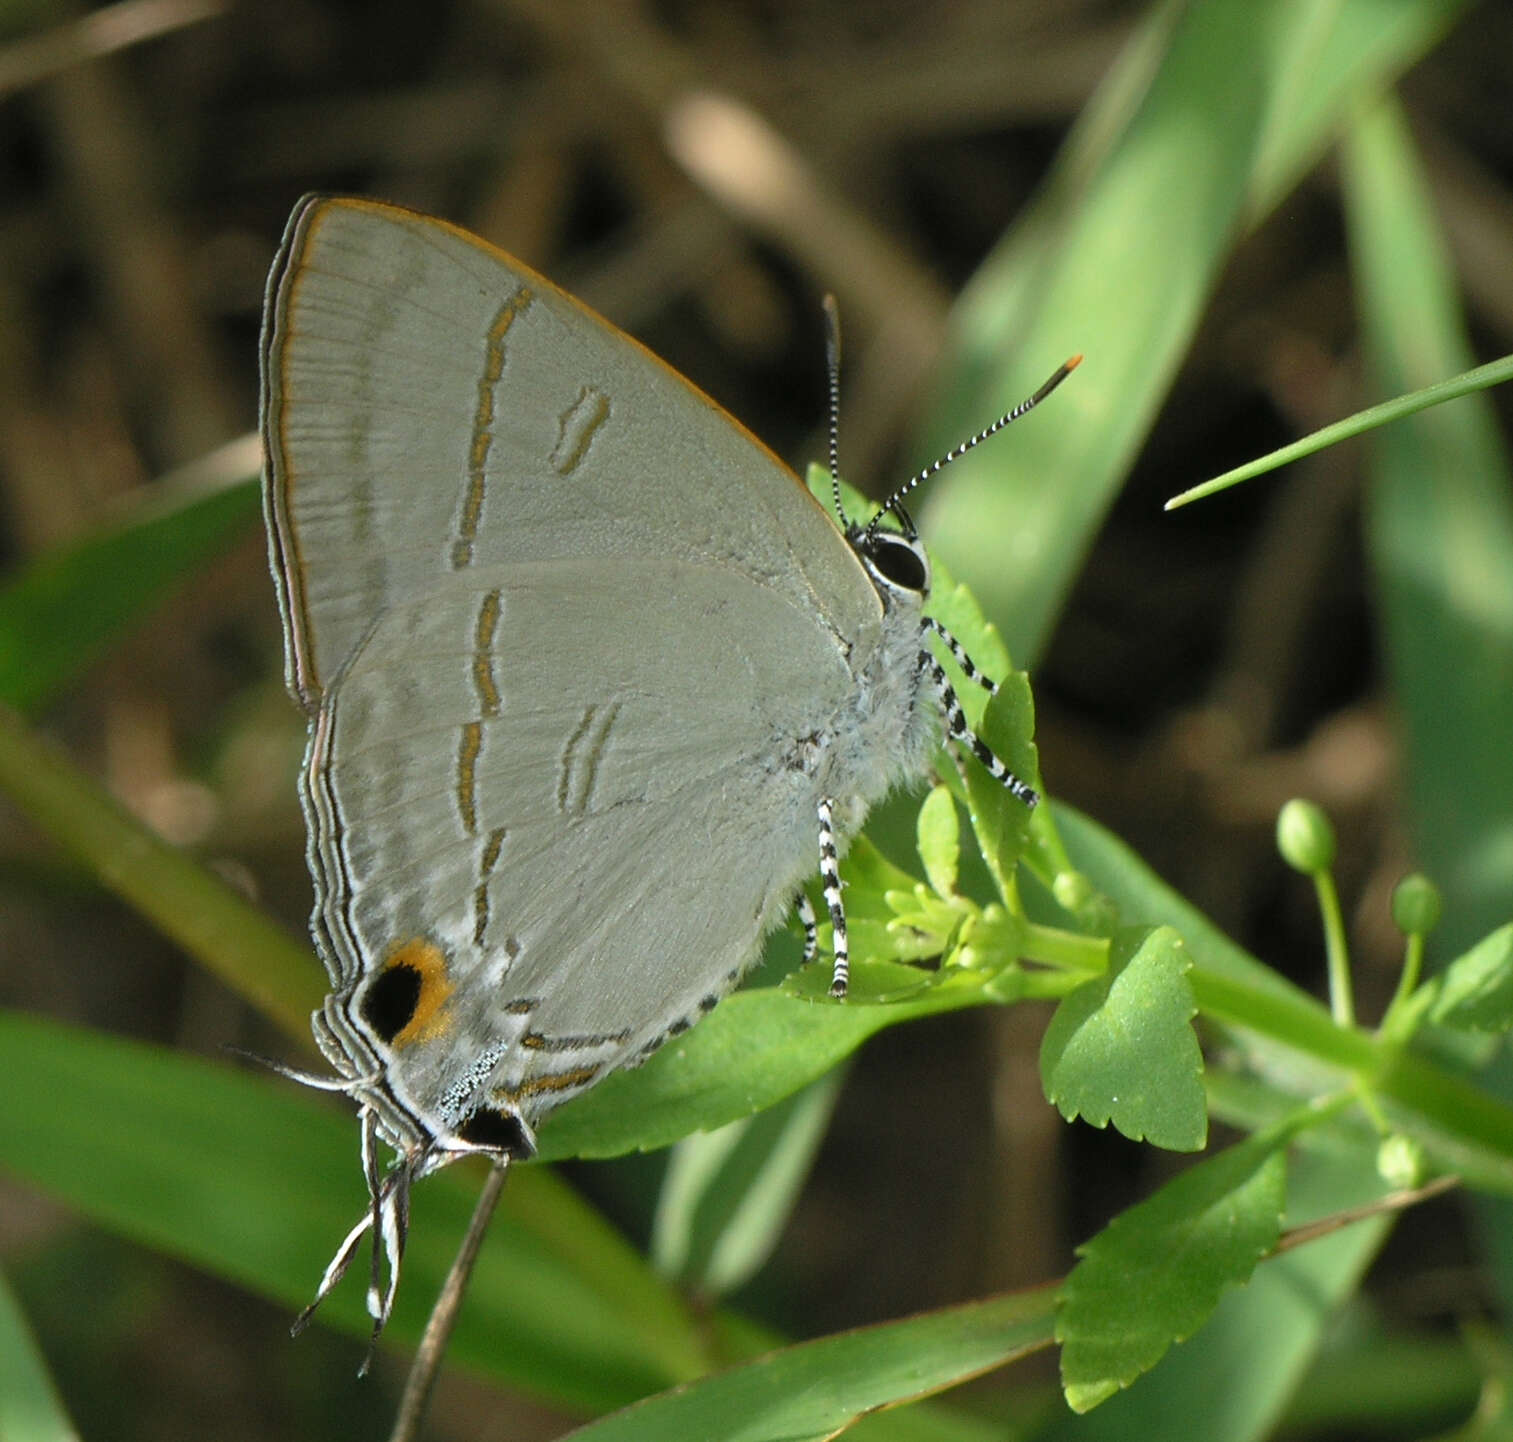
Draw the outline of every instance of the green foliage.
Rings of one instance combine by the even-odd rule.
[[[245,533],[260,507],[257,489],[250,479],[232,487],[203,495],[191,504],[127,516],[63,550],[47,553],[11,579],[0,595],[0,702],[34,714],[179,586],[184,578],[213,562],[234,538]]]
[[[1378,1028],[1358,1023],[1332,876],[1333,836],[1321,809],[1288,808],[1282,847],[1318,883],[1331,975],[1328,1009],[1237,946],[1115,838],[1049,800],[1031,815],[976,764],[944,757],[915,823],[916,867],[860,840],[845,859],[854,978],[844,1005],[828,998],[829,961],[735,996],[636,1072],[614,1076],[554,1116],[541,1134],[543,1160],[614,1156],[681,1143],[657,1219],[657,1261],[712,1310],[702,1313],[544,1168],[519,1168],[482,1255],[453,1349],[462,1364],[585,1413],[626,1408],[584,1428],[583,1438],[822,1438],[837,1434],[970,1441],[1003,1431],[943,1406],[884,1411],[1058,1341],[1066,1402],[1090,1418],[1061,1424],[1072,1435],[1143,1436],[1176,1415],[1191,1442],[1254,1438],[1276,1421],[1387,1230],[1380,1217],[1277,1256],[1288,1223],[1380,1203],[1386,1189],[1455,1174],[1490,1197],[1513,1198],[1513,1108],[1450,1061],[1513,1027],[1513,924],[1506,922],[1508,816],[1513,814],[1513,545],[1505,460],[1485,414],[1463,399],[1453,411],[1397,407],[1370,460],[1368,543],[1397,698],[1407,722],[1407,788],[1417,851],[1437,881],[1404,883],[1392,910],[1407,939],[1401,984]],[[1009,662],[1033,660],[1165,394],[1230,246],[1343,130],[1343,183],[1372,361],[1388,390],[1428,385],[1467,363],[1413,148],[1385,94],[1460,8],[1427,0],[1345,0],[1334,6],[1208,0],[1157,8],[1085,115],[1042,198],[964,296],[923,452],[945,450],[1079,343],[1097,351],[1056,399],[1064,423],[1028,422],[1023,443],[984,448],[940,485],[922,527],[966,581],[938,568],[932,608],[1001,687],[991,700],[943,658],[974,726],[1019,776],[1041,786],[1030,684]],[[793,1346],[718,1304],[753,1272],[783,1224],[829,1112],[837,1067],[880,1030],[947,1012],[1033,999],[1056,1003],[1040,1050],[1044,1093],[1063,1115],[1180,1153],[1204,1147],[1213,1117],[1249,1136],[1188,1168],[1084,1242],[1062,1289],[996,1298]],[[295,1308],[362,1207],[350,1120],[288,1084],[72,1026],[0,1016],[0,1160],[8,1171],[119,1233]],[[0,785],[88,868],[293,1033],[319,989],[306,957],[206,868],[164,846],[6,712],[0,727]],[[0,595],[0,687],[14,706],[36,711],[250,518],[250,491],[228,492],[114,531],[35,565]],[[392,1340],[414,1340],[468,1210],[468,1176],[454,1167],[420,1187]],[[1436,979],[1420,980],[1422,944],[1441,914],[1460,954]],[[48,1408],[42,1370],[7,1307],[14,1371]],[[355,1283],[334,1294],[320,1320],[361,1335],[367,1324]],[[1009,533],[1021,542],[1011,565],[996,548]]]
[[[1086,1411],[1151,1368],[1174,1342],[1185,1340],[1208,1321],[1226,1288],[1244,1283],[1279,1238],[1286,1195],[1286,1154],[1274,1137],[1259,1135],[1185,1171],[1150,1198],[1125,1212],[1079,1251],[1080,1260],[1058,1298],[1057,1340],[1062,1349],[1062,1376],[1068,1402],[1076,1411]]]
[[[1046,1094],[1068,1121],[1079,1117],[1098,1128],[1112,1121],[1118,1130],[1133,1140],[1182,1151],[1201,1150],[1207,1138],[1207,1112],[1202,1080],[1202,1055],[1191,1023],[1198,1010],[1187,975],[1192,965],[1179,936],[1169,927],[1122,929],[1114,935],[1108,972],[1077,987],[1062,1001],[1046,1031],[1041,1050],[1041,1077]]]
[[[1429,1012],[1431,1020],[1444,1026],[1472,1031],[1502,1033],[1513,1027],[1513,922],[1494,931],[1449,965],[1443,974]]]

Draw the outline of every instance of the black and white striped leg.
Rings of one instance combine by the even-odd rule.
[[[997,695],[999,685],[977,667],[965,649],[949,630],[937,620],[931,617],[922,617],[921,622],[922,631],[932,633],[941,639],[966,677],[983,688],[991,695]]]
[[[845,997],[849,980],[849,950],[838,863],[837,843],[834,831],[832,802],[827,798],[818,803],[820,866],[823,893],[832,925],[834,962],[830,994],[837,998]]]
[[[815,913],[806,891],[800,890],[796,897],[794,905],[805,935],[803,961],[805,967],[816,959],[818,951],[818,937]]]
[[[965,745],[992,776],[1028,807],[1034,807],[1039,801],[1038,793],[1011,771],[972,731],[944,669],[929,651],[921,651],[920,663],[930,676],[936,688],[945,721],[948,738]]]

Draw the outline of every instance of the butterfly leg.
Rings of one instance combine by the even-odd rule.
[[[933,617],[922,617],[921,628],[923,632],[932,633],[941,639],[966,677],[986,690],[990,696],[998,694],[998,684],[979,669],[961,644],[948,629]]]
[[[837,998],[845,997],[849,979],[849,949],[839,873],[837,844],[834,831],[832,802],[827,797],[818,803],[820,870],[823,893],[832,925],[834,961],[830,994]]]
[[[953,688],[943,668],[930,651],[922,648],[919,661],[935,686],[944,717],[948,738],[966,746],[991,775],[1029,808],[1039,803],[1038,793],[1011,771],[971,729]],[[956,640],[938,623],[928,618],[922,623],[922,631],[932,631],[944,640],[967,676],[996,694],[997,687],[974,666]]]
[[[797,894],[794,905],[805,935],[803,959],[803,965],[807,966],[816,959],[818,948],[818,938],[815,912],[806,892],[801,889]]]

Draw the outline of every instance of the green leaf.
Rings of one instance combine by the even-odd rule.
[[[1513,471],[1489,395],[1471,395],[1372,434],[1364,501],[1367,548],[1381,615],[1382,645],[1405,755],[1402,771],[1417,862],[1445,889],[1444,919],[1434,941],[1452,955],[1508,919],[1513,855],[1513,652]],[[1341,179],[1367,359],[1377,389],[1395,395],[1469,367],[1474,357],[1436,201],[1401,110],[1390,101],[1370,108],[1348,132],[1341,154]]]
[[[259,510],[258,486],[250,482],[200,495],[175,509],[145,508],[126,521],[90,535],[65,548],[42,554],[0,590],[0,701],[33,715],[186,579],[248,530]]]
[[[1034,663],[1197,329],[1212,287],[1238,236],[1267,213],[1315,160],[1361,95],[1385,88],[1441,35],[1465,6],[1436,0],[1346,0],[1304,5],[1292,0],[1207,0],[1154,6],[1082,114],[1040,193],[963,292],[953,312],[950,350],[934,381],[934,403],[913,454],[925,465],[1029,393],[1071,352],[1086,351],[1086,362],[1041,409],[952,465],[926,489],[920,506],[922,532],[1002,628],[1018,665]]]
[[[1278,1241],[1286,1197],[1286,1153],[1276,1139],[1263,1134],[1188,1169],[1147,1200],[1116,1217],[1102,1233],[1077,1250],[1081,1259],[1061,1291],[1056,1331],[1061,1347],[1062,1382],[1068,1403],[1079,1413],[1090,1409],[1152,1367],[1174,1342],[1186,1339],[1208,1320],[1227,1289],[1248,1280],[1257,1263]]]
[[[1175,510],[1353,438],[1429,408],[1513,380],[1513,355],[1505,357],[1381,403],[1318,429],[1299,440],[1217,475],[1170,498],[1163,509]]]
[[[685,1034],[668,1042],[639,1069],[613,1073],[545,1120],[539,1136],[541,1158],[606,1157],[669,1145],[698,1130],[709,1130],[750,1115],[786,1097],[825,1074],[880,1029],[915,1018],[985,1003],[991,999],[969,977],[964,984],[906,967],[882,967],[890,983],[907,983],[913,994],[885,1005],[864,1005],[852,994],[844,1002],[799,1000],[780,988],[761,988],[735,993]],[[866,983],[869,967],[853,973],[853,991]],[[828,980],[828,965],[822,962],[814,970]]]
[[[358,1128],[349,1106],[286,1081],[38,1018],[0,1011],[0,1167],[135,1242],[201,1266],[286,1306],[290,1316],[310,1299],[323,1269],[367,1204],[358,1161]],[[682,1303],[613,1230],[544,1167],[515,1169],[471,1280],[452,1346],[456,1361],[582,1411],[614,1407],[705,1370],[704,1341]],[[397,1307],[386,1337],[392,1344],[416,1341],[464,1230],[477,1192],[477,1170],[458,1164],[418,1184]],[[363,1262],[315,1314],[319,1323],[367,1336]]]
[[[858,961],[853,957],[850,985],[843,1005],[859,1007],[888,1007],[923,994],[939,986],[939,978],[928,970],[907,964],[882,960]],[[783,996],[810,1004],[833,1006],[838,1004],[830,993],[832,969],[828,961],[821,959],[814,964],[784,978],[780,990]]]
[[[898,1403],[926,1395],[991,1370],[1050,1342],[1051,1293],[1043,1290],[989,1299],[785,1348],[759,1360],[653,1398],[573,1432],[564,1442],[799,1442],[826,1442],[861,1418]],[[1001,1427],[982,1435],[1002,1437]]]
[[[970,819],[977,845],[1004,903],[1017,907],[1014,873],[1017,862],[1027,845],[1034,811],[973,760],[966,766],[966,791]],[[1010,672],[986,707],[977,733],[987,746],[1017,777],[1038,790],[1041,786],[1037,748],[1034,743],[1034,703],[1025,672]]]
[[[1118,906],[1125,920],[1170,925],[1181,934],[1195,962],[1189,979],[1206,1022],[1224,1027],[1232,1046],[1251,1058],[1251,1064],[1294,1102],[1318,1095],[1322,1087],[1366,1084],[1392,1124],[1422,1142],[1439,1168],[1475,1178],[1478,1187],[1513,1195],[1513,1108],[1442,1066],[1356,1028],[1339,1027],[1321,1003],[1246,953],[1156,875],[1122,842],[1064,804],[1056,803],[1057,820],[1075,864]]]
[[[1079,1116],[1100,1129],[1111,1121],[1122,1134],[1174,1150],[1198,1150],[1206,1143],[1207,1123],[1201,1052],[1191,1024],[1197,1009],[1188,975],[1192,962],[1178,934],[1169,927],[1127,929],[1116,935],[1109,972],[1077,988],[1060,1004],[1042,1040],[1041,1073],[1045,1092],[1069,1121]]]
[[[918,850],[929,884],[939,896],[948,897],[955,895],[960,857],[960,825],[955,802],[948,789],[937,785],[930,791],[920,809],[916,828]]]
[[[70,1420],[16,1296],[5,1279],[0,1276],[0,1437],[14,1442],[78,1442],[79,1435]]]
[[[1513,922],[1499,928],[1450,964],[1442,976],[1438,993],[1429,1012],[1430,1019],[1438,1024],[1473,1031],[1500,1033],[1513,1028]]]
[[[1476,1418],[1473,1428],[1449,1434],[1470,1440],[1471,1434],[1488,1439],[1509,1432],[1506,1426],[1480,1430],[1486,1414],[1478,1412],[1478,1398],[1490,1379],[1479,1369],[1473,1326],[1445,1336],[1429,1322],[1367,1314],[1351,1319],[1351,1325],[1335,1331],[1328,1351],[1305,1377],[1276,1432],[1279,1437],[1321,1437],[1411,1435],[1435,1437],[1448,1418]],[[1513,1399],[1504,1381],[1492,1384],[1508,1403]]]
[[[1388,1217],[1376,1216],[1279,1255],[1256,1270],[1247,1286],[1229,1289],[1209,1323],[1185,1345],[1171,1349],[1153,1370],[1088,1414],[1053,1416],[1042,1434],[1042,1442],[1119,1442],[1168,1436],[1174,1416],[1181,1418],[1181,1442],[1257,1442],[1272,1435],[1300,1377],[1328,1338],[1339,1331],[1339,1308],[1348,1301],[1390,1227]],[[1332,1141],[1327,1153],[1300,1147],[1288,1158],[1287,1220],[1293,1226],[1377,1199],[1383,1189],[1371,1166],[1375,1137],[1367,1136],[1364,1146],[1341,1148]]]
[[[779,1238],[825,1134],[843,1078],[838,1068],[787,1100],[744,1121],[734,1122],[712,1133],[686,1137],[674,1147],[659,1197],[652,1238],[653,1260],[660,1274],[676,1279],[684,1289],[706,1298],[723,1295],[746,1283],[761,1267]]]

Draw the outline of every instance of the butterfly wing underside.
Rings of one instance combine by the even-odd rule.
[[[539,277],[445,224],[367,202],[309,200],[295,213],[270,284],[265,366],[270,541],[286,627],[290,686],[313,718],[303,789],[316,891],[315,928],[336,988],[403,1101],[451,1126],[482,1086],[531,1118],[653,1045],[728,989],[814,864],[814,791],[805,744],[848,699],[855,665],[877,641],[879,599],[839,532],[787,469],[686,382]],[[419,989],[392,1015],[361,998],[393,966],[413,968]]]

